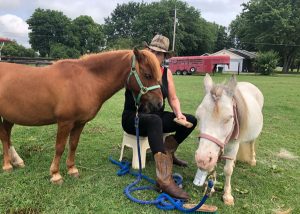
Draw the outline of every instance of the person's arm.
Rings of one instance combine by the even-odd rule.
[[[167,70],[168,86],[168,93],[169,91],[168,97],[168,101],[170,106],[178,119],[182,119],[186,120],[186,117],[182,114],[180,104],[180,102],[176,94],[175,86],[172,73],[171,72],[168,68]]]

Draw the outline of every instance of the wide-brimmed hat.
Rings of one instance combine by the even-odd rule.
[[[168,38],[162,35],[155,35],[150,44],[148,45],[145,41],[145,46],[152,50],[159,52],[167,53],[166,54],[167,56],[171,56],[173,52],[171,51],[169,51],[169,45],[170,43]]]

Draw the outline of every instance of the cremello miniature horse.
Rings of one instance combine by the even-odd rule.
[[[255,154],[255,140],[259,135],[263,126],[263,119],[262,110],[264,99],[260,90],[252,84],[247,82],[241,82],[237,83],[234,76],[225,84],[215,85],[210,77],[207,73],[204,79],[205,95],[195,114],[199,120],[200,136],[199,146],[195,154],[195,158],[198,168],[205,171],[213,171],[217,163],[218,159],[222,157],[226,159],[224,170],[225,178],[225,182],[223,199],[225,204],[230,205],[234,205],[234,199],[231,193],[231,176],[233,171],[235,159],[247,162],[252,166],[256,165]]]
[[[44,67],[36,67],[7,63],[0,63],[0,136],[3,146],[3,170],[7,171],[12,170],[12,165],[20,167],[24,166],[24,162],[19,156],[11,144],[10,136],[12,127],[15,123],[28,126],[38,126],[58,123],[56,140],[55,153],[50,169],[51,179],[52,183],[62,183],[62,178],[59,172],[59,162],[64,151],[67,140],[69,139],[69,153],[66,161],[69,174],[76,177],[80,174],[75,166],[75,153],[81,133],[86,123],[94,118],[104,102],[119,90],[125,86],[131,90],[134,95],[138,97],[147,109],[156,109],[161,107],[162,103],[162,96],[159,84],[161,79],[161,72],[159,63],[154,54],[145,50],[140,51],[134,48],[134,51],[128,50],[107,52],[98,54],[89,55],[77,60],[62,60],[57,62],[52,65]]]

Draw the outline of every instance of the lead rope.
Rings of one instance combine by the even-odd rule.
[[[114,160],[110,157],[111,162],[117,165],[122,169],[116,174],[123,175],[129,173],[137,177],[135,181],[130,184],[124,189],[124,193],[128,198],[134,202],[142,204],[154,204],[158,208],[164,210],[171,210],[176,209],[182,212],[187,213],[194,212],[202,206],[210,195],[214,184],[211,178],[208,182],[208,186],[204,195],[199,204],[192,208],[188,209],[183,207],[185,201],[178,199],[174,198],[169,195],[165,193],[162,193],[154,200],[147,201],[138,199],[132,196],[133,191],[146,190],[155,190],[154,186],[145,186],[135,187],[143,178],[153,184],[157,182],[142,174],[142,169],[140,149],[139,138],[139,124],[138,109],[138,105],[136,105],[136,110],[135,125],[137,144],[138,153],[139,167],[138,174],[130,172],[130,163],[125,161],[119,162]],[[173,177],[176,183],[180,182],[178,178],[177,179]]]

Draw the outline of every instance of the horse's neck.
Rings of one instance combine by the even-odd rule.
[[[96,55],[89,57],[85,62],[90,72],[92,72],[97,80],[99,81],[99,85],[100,91],[104,89],[109,92],[105,94],[105,99],[109,98],[115,93],[124,87],[126,81],[130,71],[131,65],[131,56],[130,51],[118,51],[114,52],[110,52]]]
[[[239,119],[241,125],[240,130],[241,141],[251,141],[257,138],[261,131],[263,123],[263,118],[261,105],[263,98],[259,99],[256,97],[260,94],[254,92],[259,90],[251,84],[247,83],[238,83],[238,86],[235,95],[237,102],[238,113]]]

